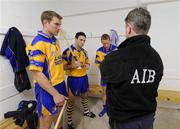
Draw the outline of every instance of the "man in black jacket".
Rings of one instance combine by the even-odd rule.
[[[157,105],[156,99],[157,95],[157,90],[160,82],[163,75],[163,64],[161,59],[158,53],[151,47],[150,42],[150,38],[147,34],[150,27],[151,22],[151,18],[150,14],[146,9],[142,8],[136,8],[129,12],[129,13],[125,19],[126,27],[126,40],[119,45],[117,50],[113,52],[106,56],[100,67],[102,79],[107,83],[107,113],[109,117],[109,122],[112,129],[153,129],[154,117]]]

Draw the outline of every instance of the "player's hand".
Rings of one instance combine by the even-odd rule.
[[[65,100],[69,99],[68,98],[60,94],[56,94],[58,95],[53,96],[53,99],[54,101],[57,106],[63,106]]]
[[[89,64],[84,64],[80,67],[82,67],[88,70],[90,66]]]
[[[77,68],[81,67],[81,63],[79,61],[75,61],[75,62],[72,66],[72,68]]]

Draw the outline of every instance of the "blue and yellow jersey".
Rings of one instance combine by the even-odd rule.
[[[96,52],[95,63],[95,64],[99,69],[100,64],[104,59],[105,56],[113,51],[117,49],[117,47],[116,46],[111,44],[109,50],[106,50],[103,46],[99,48]]]
[[[74,55],[79,62],[83,64],[90,64],[89,58],[88,57],[87,52],[86,50],[82,48],[81,50],[78,50],[72,45],[70,46],[72,50]],[[68,76],[77,77],[81,77],[86,75],[87,74],[86,69],[87,68],[83,68],[77,69],[78,68],[74,69],[66,70],[66,75]],[[67,48],[63,53],[62,58],[63,56],[63,61],[64,65],[70,65],[74,63],[75,61],[75,60],[72,55],[71,51]]]
[[[27,45],[26,50],[29,57],[29,64],[30,62],[29,70],[33,70],[43,72],[48,79],[50,83],[54,86],[64,81],[64,72],[62,59],[60,47],[60,42],[53,36],[54,37],[50,37],[46,34],[41,31],[39,31],[37,35],[32,41],[32,42]]]

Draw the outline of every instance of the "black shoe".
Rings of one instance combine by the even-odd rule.
[[[84,117],[85,116],[92,118],[95,118],[97,116],[92,112],[87,112],[89,113],[84,113]]]
[[[75,129],[73,125],[74,124],[68,124],[68,129]]]

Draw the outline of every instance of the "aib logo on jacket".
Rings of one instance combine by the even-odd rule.
[[[156,73],[155,70],[149,69],[143,69],[138,71],[136,68],[135,71],[131,81],[131,84],[140,83],[153,83],[154,82]],[[141,72],[144,74],[141,74],[141,77],[139,73]]]

